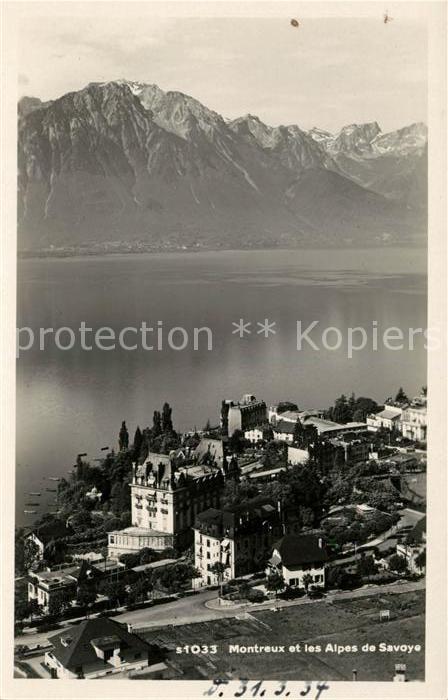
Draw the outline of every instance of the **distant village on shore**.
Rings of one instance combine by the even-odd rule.
[[[175,624],[198,625],[206,613],[230,626],[231,613],[278,610],[298,614],[305,600],[314,605],[317,625],[322,604],[332,596],[344,600],[351,591],[368,587],[370,598],[396,585],[405,597],[424,588],[426,557],[426,471],[427,399],[425,386],[417,397],[409,398],[401,388],[381,406],[368,397],[340,396],[329,409],[303,408],[289,399],[270,406],[251,394],[221,402],[219,424],[181,433],[175,430],[172,407],[167,403],[153,414],[151,427],[136,428],[132,441],[125,420],[119,429],[117,449],[106,450],[103,460],[90,463],[80,454],[69,478],[55,478],[55,510],[42,516],[32,527],[16,529],[15,671],[18,677],[51,678],[101,678],[116,674],[125,678],[183,678],[213,677],[213,668],[179,665],[175,645],[168,643],[169,631]],[[394,618],[393,607],[378,603],[382,623]],[[395,663],[394,680],[404,680],[405,671]],[[198,635],[195,642],[210,647],[205,636]]]

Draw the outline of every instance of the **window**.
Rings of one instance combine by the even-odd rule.
[[[210,545],[210,541],[211,540],[207,539],[206,544],[207,547],[211,546]]]
[[[111,535],[110,538],[110,543],[113,544],[115,543],[115,539],[113,535]]]
[[[207,559],[210,559],[210,553],[208,550],[207,555]]]

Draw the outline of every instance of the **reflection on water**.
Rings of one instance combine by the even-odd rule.
[[[190,345],[186,350],[84,351],[78,346],[63,353],[50,342],[44,352],[35,348],[22,354],[17,364],[17,496],[18,522],[24,523],[25,491],[42,491],[48,497],[44,475],[65,475],[79,452],[88,452],[90,460],[100,456],[100,446],[115,444],[121,421],[126,418],[131,434],[136,427],[151,424],[153,410],[167,400],[173,405],[175,424],[182,430],[217,420],[221,398],[253,393],[271,403],[281,399],[292,399],[302,407],[325,407],[343,392],[371,396],[380,402],[402,384],[411,395],[425,382],[426,360],[421,341],[413,351],[363,350],[348,361],[345,346],[337,351],[296,349],[296,321],[301,320],[304,327],[318,320],[318,332],[328,326],[346,327],[364,326],[368,332],[375,320],[380,330],[390,326],[424,328],[426,321],[426,256],[422,250],[259,251],[187,254],[114,256],[56,260],[21,260],[18,265],[18,326],[78,329],[82,320],[95,330],[106,325],[118,332],[125,326],[153,325],[162,320],[165,331],[180,325],[191,334],[193,327],[209,326],[213,333],[213,351],[207,351],[205,343],[195,352]],[[232,321],[251,320],[254,333],[241,339],[232,332]],[[255,333],[256,323],[266,318],[276,322],[276,334],[267,338]]]

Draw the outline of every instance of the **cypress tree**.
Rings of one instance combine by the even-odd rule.
[[[162,433],[168,433],[173,431],[172,414],[172,410],[169,404],[165,402],[162,409]]]
[[[129,445],[129,434],[126,425],[125,421],[123,421],[121,427],[119,434],[119,450],[122,451],[127,450]]]
[[[153,421],[152,436],[156,437],[160,435],[162,431],[162,426],[161,415],[159,411],[154,411],[153,417]]]
[[[138,460],[140,456],[143,439],[142,433],[139,427],[140,426],[137,426],[134,437],[133,448],[134,456],[134,460]]]

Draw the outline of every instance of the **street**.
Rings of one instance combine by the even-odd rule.
[[[270,600],[258,605],[249,604],[230,608],[214,609],[206,607],[206,602],[217,598],[216,590],[209,590],[165,604],[132,611],[127,611],[114,617],[117,621],[131,624],[137,632],[139,628],[165,625],[180,625],[229,617],[235,617],[242,614],[246,611],[255,612],[259,610],[275,607],[280,608],[303,604],[310,605],[325,602],[330,603],[336,600],[365,597],[387,593],[401,593],[425,589],[425,578],[418,581],[410,581],[373,586],[364,588],[327,594],[324,599],[314,601],[306,597],[290,601],[276,600]],[[57,629],[50,632],[23,634],[15,638],[15,644],[46,644],[50,635],[57,634]],[[69,620],[66,625],[75,624],[81,620]]]

